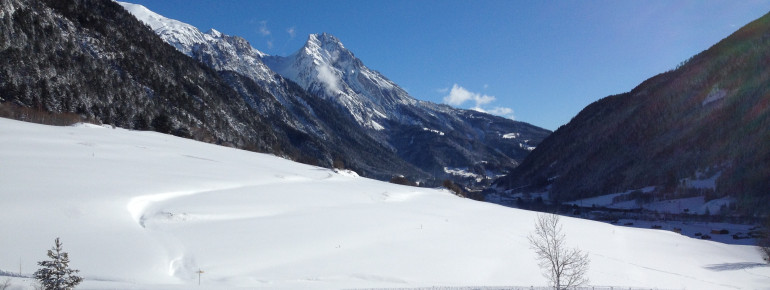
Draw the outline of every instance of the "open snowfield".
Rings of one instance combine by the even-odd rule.
[[[447,191],[400,186],[292,162],[271,156],[222,147],[150,132],[140,132],[94,126],[50,127],[0,118],[0,270],[30,275],[58,236],[72,259],[71,266],[87,279],[78,289],[221,289],[244,288],[277,289],[318,289],[495,285],[546,286],[525,236],[534,229],[535,213],[455,197]],[[569,244],[587,251],[591,260],[589,275],[591,285],[684,289],[770,289],[770,267],[764,266],[755,248],[693,239],[668,231],[620,227],[604,223],[562,217]],[[29,279],[13,278],[11,289],[31,289]],[[204,270],[199,288],[197,270]]]

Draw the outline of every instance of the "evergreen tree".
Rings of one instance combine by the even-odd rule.
[[[52,260],[38,262],[38,265],[42,267],[34,273],[34,277],[39,280],[45,289],[49,290],[67,290],[72,289],[84,279],[74,274],[80,271],[78,270],[69,269],[69,263],[70,261],[67,253],[62,250],[62,245],[58,237],[55,240],[55,246],[46,253]]]
[[[173,128],[173,125],[169,117],[169,116],[164,113],[161,113],[152,120],[151,125],[154,129],[156,132],[165,133],[167,134],[171,132]]]

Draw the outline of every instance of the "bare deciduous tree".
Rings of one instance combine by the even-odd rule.
[[[543,274],[556,289],[561,289],[583,285],[589,281],[586,276],[590,261],[587,254],[577,248],[568,248],[566,245],[566,238],[559,220],[559,216],[554,214],[539,214],[536,221],[535,227],[535,231],[528,236],[530,244],[530,248],[536,251],[539,266],[543,270]]]
[[[7,278],[3,281],[5,282],[0,283],[0,290],[4,290],[9,289],[9,288],[11,285],[11,279],[9,278]]]

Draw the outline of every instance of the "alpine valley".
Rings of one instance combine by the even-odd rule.
[[[303,136],[292,143],[302,146],[312,139],[313,148],[305,145],[304,151],[316,152],[312,157],[317,164],[349,167],[367,176],[383,179],[404,175],[407,179],[430,185],[437,185],[441,180],[450,179],[471,188],[482,188],[517,165],[550,132],[528,124],[475,111],[457,109],[447,106],[416,100],[400,87],[378,72],[367,67],[335,37],[327,33],[310,35],[305,45],[295,53],[285,57],[267,55],[252,47],[241,37],[225,35],[213,29],[205,34],[188,24],[161,16],[140,5],[118,2],[132,14],[148,26],[166,42],[181,52],[217,71],[229,86],[246,96],[245,102],[252,108],[259,108],[264,101],[253,97],[254,84],[267,92],[277,104],[272,108],[260,108],[260,114],[270,120],[290,128]]]
[[[205,33],[191,25],[159,15],[140,5],[105,0],[43,1],[3,0],[0,15],[0,116],[49,124],[70,124],[84,121],[136,130],[152,130],[216,144],[268,153],[299,162],[330,168],[345,168],[369,178],[430,187],[444,185],[462,195],[508,205],[535,200],[540,195],[546,203],[648,209],[656,213],[664,202],[679,204],[670,214],[702,214],[719,213],[758,218],[768,209],[768,100],[767,87],[768,15],[757,20],[675,69],[649,79],[630,92],[607,97],[592,104],[554,133],[536,126],[480,112],[417,100],[377,71],[369,68],[335,37],[327,33],[309,35],[303,47],[288,56],[268,55],[252,47],[245,39],[212,29]]]
[[[304,47],[288,57],[269,56],[253,48],[243,38],[225,35],[213,29],[205,33],[190,25],[161,16],[139,5],[100,0],[31,2],[10,0],[3,5],[3,27],[0,37],[3,64],[0,81],[0,96],[5,116],[26,120],[43,119],[84,119],[130,129],[151,130],[254,151],[270,153],[304,163],[355,170],[363,176],[384,180],[399,178],[426,186],[437,186],[447,179],[471,189],[483,188],[515,167],[550,131],[524,123],[475,111],[464,110],[417,100],[381,74],[367,67],[334,36],[327,34],[310,35]]]
[[[42,266],[46,247],[60,237],[83,278],[82,289],[411,289],[546,289],[549,270],[532,236],[543,229],[532,223],[545,215],[520,208],[561,213],[563,223],[553,224],[557,256],[583,256],[581,266],[567,266],[592,289],[766,289],[770,275],[769,252],[768,226],[757,225],[770,209],[770,72],[770,13],[674,69],[651,78],[629,92],[597,100],[555,132],[495,115],[418,100],[379,72],[368,67],[330,33],[310,34],[302,47],[287,56],[268,55],[252,47],[245,39],[211,29],[204,33],[194,26],[159,15],[140,5],[109,0],[0,0],[0,201],[0,289],[40,289],[32,264]],[[66,267],[70,257],[64,254],[57,264]]]

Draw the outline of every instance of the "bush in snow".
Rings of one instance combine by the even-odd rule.
[[[443,181],[442,185],[443,187],[448,189],[454,193],[456,195],[460,197],[465,197],[467,196],[465,190],[459,185],[455,183],[450,180],[447,179]]]
[[[765,222],[764,227],[764,233],[757,238],[756,242],[763,259],[770,265],[770,217],[768,217]]]
[[[74,270],[69,268],[69,263],[70,261],[67,253],[62,250],[62,245],[58,237],[55,240],[55,246],[46,253],[52,259],[50,260],[38,262],[38,265],[42,267],[35,272],[34,276],[42,285],[44,289],[57,290],[67,290],[72,289],[83,280],[80,276],[73,275],[80,270]]]
[[[8,289],[11,285],[11,280],[10,278],[6,278],[1,284],[0,282],[0,290],[4,290]]]
[[[394,177],[390,179],[390,183],[398,184],[401,185],[414,186],[418,186],[418,184],[417,183],[410,180],[404,176],[400,175],[398,176],[394,176]]]

